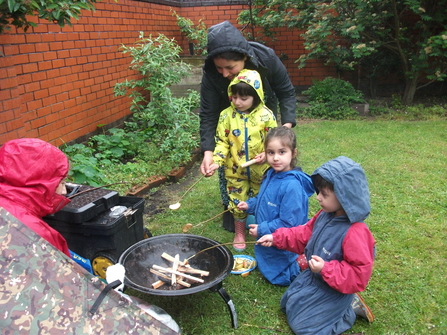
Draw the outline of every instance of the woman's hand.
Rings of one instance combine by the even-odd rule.
[[[204,157],[200,166],[200,170],[202,174],[206,177],[212,176],[214,174],[214,170],[211,170],[210,167],[214,162],[213,159],[213,152],[211,151],[205,151],[204,153]]]
[[[214,163],[209,166],[209,170],[207,171],[209,171],[206,176],[207,177],[212,176],[214,173],[219,167],[219,165],[215,163]]]

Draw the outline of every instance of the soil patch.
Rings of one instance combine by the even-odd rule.
[[[176,203],[181,196],[202,176],[200,169],[201,160],[195,163],[185,174],[185,175],[179,182],[175,183],[168,182],[156,188],[149,190],[145,196],[144,194],[145,202],[144,216],[151,217],[169,209],[169,205]]]

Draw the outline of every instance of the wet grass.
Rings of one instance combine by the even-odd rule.
[[[377,255],[373,276],[363,296],[374,312],[376,319],[371,325],[359,319],[348,333],[400,335],[405,334],[447,334],[447,253],[446,249],[447,231],[447,122],[442,120],[432,121],[360,120],[356,121],[326,121],[301,123],[295,128],[298,136],[300,156],[299,161],[305,172],[310,174],[323,163],[340,155],[345,155],[360,163],[366,171],[370,187],[372,211],[367,221],[377,241]],[[237,330],[232,328],[230,314],[224,301],[218,294],[207,290],[189,296],[169,297],[151,296],[132,291],[126,292],[139,295],[144,299],[163,308],[170,313],[183,329],[183,334],[292,334],[285,317],[279,307],[279,301],[286,288],[270,285],[256,269],[246,278],[235,275],[227,276],[223,283],[237,310],[239,326]],[[170,233],[182,233],[182,226],[188,223],[197,224],[223,211],[219,194],[217,176],[200,181],[182,200],[181,208],[176,211],[167,210],[147,219],[147,226],[154,235]],[[232,241],[234,235],[220,227],[223,220],[219,217],[196,228],[191,229],[189,233],[205,236],[223,243]],[[309,215],[313,215],[320,208],[312,196]],[[253,255],[253,246],[249,244],[244,254]],[[172,204],[178,199],[173,197]]]

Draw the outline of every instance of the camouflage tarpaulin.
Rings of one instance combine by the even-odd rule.
[[[105,297],[96,313],[92,315],[89,311],[105,286],[103,282],[90,274],[19,221],[0,206],[0,327],[2,334],[150,334],[178,334],[171,329],[125,299],[113,290]]]

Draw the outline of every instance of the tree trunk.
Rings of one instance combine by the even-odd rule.
[[[402,98],[402,102],[404,105],[408,105],[413,103],[414,98],[417,88],[418,79],[418,75],[417,74],[412,78],[407,78],[406,80],[406,84],[404,94]]]

